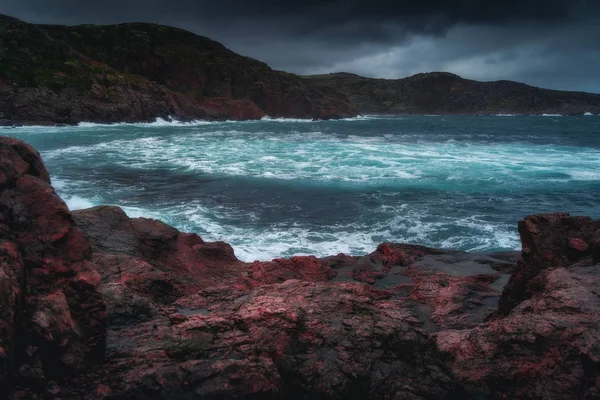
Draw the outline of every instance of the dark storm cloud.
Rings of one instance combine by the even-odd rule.
[[[3,0],[1,8],[12,15],[38,21],[54,21],[62,23],[100,22],[110,22],[122,20],[166,21],[188,20],[211,25],[249,20],[279,27],[281,33],[308,33],[327,29],[331,26],[360,25],[366,28],[365,35],[388,36],[382,26],[390,24],[401,25],[411,32],[440,32],[456,23],[509,23],[522,20],[537,21],[558,21],[571,18],[578,13],[587,12],[596,7],[596,1],[588,0],[490,0],[486,1],[466,0],[407,0],[401,1],[379,0],[308,0],[302,1],[246,0],[132,0],[128,1],[108,0],[100,1],[78,0]]]
[[[497,0],[483,1],[467,0],[435,1],[333,0],[280,1],[268,0],[139,0],[129,1],[105,0],[100,2],[85,0],[0,0],[0,12],[32,22],[69,24],[144,21],[175,25],[218,40],[237,52],[263,60],[275,68],[300,73],[322,73],[342,70],[377,77],[401,77],[424,71],[447,70],[476,80],[513,79],[541,86],[564,89],[600,91],[600,74],[597,67],[600,63],[600,0]]]

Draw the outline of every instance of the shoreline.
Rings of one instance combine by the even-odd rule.
[[[37,145],[55,178],[67,180],[57,191],[69,202],[88,198],[93,205],[106,204],[132,207],[133,216],[151,215],[180,229],[205,235],[211,240],[231,239],[238,255],[245,261],[268,260],[276,257],[313,254],[322,257],[342,251],[354,255],[365,255],[384,240],[479,252],[517,249],[519,245],[514,222],[531,212],[550,212],[558,209],[598,218],[597,208],[581,204],[580,200],[593,196],[597,172],[592,163],[588,169],[571,165],[572,154],[588,162],[599,159],[597,151],[587,154],[585,136],[579,139],[581,148],[553,150],[554,145],[539,147],[540,139],[512,135],[505,140],[501,134],[514,126],[542,124],[556,130],[559,137],[544,137],[544,145],[560,139],[560,126],[575,124],[584,129],[595,126],[595,118],[562,118],[523,117],[519,118],[479,117],[430,118],[419,117],[399,120],[332,122],[327,124],[276,122],[231,123],[193,127],[118,126],[113,128],[92,126],[84,128],[24,128],[7,134]],[[375,205],[377,210],[350,214],[332,209],[319,199],[335,198],[337,192],[345,196],[338,201],[350,207],[360,203]],[[454,164],[454,160],[469,159],[472,152],[496,163],[478,177],[478,162]],[[536,203],[545,196],[543,186],[550,190],[571,190],[572,196],[557,198],[547,207]],[[322,221],[299,219],[295,229],[286,229],[304,214],[315,215],[320,208],[330,210]],[[442,130],[446,124],[453,127],[469,126],[463,143],[458,134],[447,136]],[[511,204],[514,190],[527,193],[531,205]],[[440,131],[439,139],[425,131],[419,137],[410,132],[413,126]],[[547,160],[555,162],[553,168],[540,177],[536,168]],[[172,187],[180,191],[174,200],[159,201]],[[255,200],[249,199],[236,187],[258,190]],[[320,193],[315,207],[303,201],[304,196]],[[443,211],[433,207],[439,196],[449,199]],[[497,126],[498,140],[478,127]],[[540,162],[531,165],[526,154],[540,152]],[[404,163],[393,154],[416,155],[417,159]],[[384,132],[407,129],[407,136],[392,137]],[[296,201],[286,194],[289,185],[297,185]],[[510,177],[511,165],[528,164]],[[244,210],[253,210],[252,222],[243,220]],[[239,155],[230,155],[228,149],[244,145]],[[285,204],[279,205],[268,199],[271,192]],[[102,178],[99,191],[92,182],[96,176]],[[424,190],[421,203],[411,193]],[[119,187],[122,180],[132,183],[131,189]],[[139,172],[148,182],[134,183]],[[356,153],[350,162],[344,155],[349,151]],[[302,154],[292,162],[286,160],[298,152]],[[486,144],[497,143],[487,155]],[[359,166],[372,164],[377,168],[366,170]],[[482,192],[474,197],[463,194],[471,191]],[[104,157],[110,157],[113,166],[109,168]],[[279,210],[299,210],[290,215]],[[303,206],[294,209],[294,200]],[[365,132],[357,136],[345,132]],[[200,199],[196,203],[186,204],[194,198]],[[323,145],[334,147],[323,152]],[[469,184],[472,178],[481,185]],[[498,182],[491,187],[486,180]],[[469,214],[481,214],[472,219]],[[166,184],[172,178],[174,185]]]
[[[81,121],[71,124],[57,123],[53,122],[0,120],[0,129],[39,127],[64,128],[83,127],[82,124],[102,126],[137,125],[145,124],[149,125],[158,124],[162,124],[165,126],[187,126],[217,124],[227,123],[274,122],[294,122],[313,123],[339,121],[359,121],[371,118],[384,117],[567,117],[600,116],[600,114],[583,113],[567,114],[557,114],[549,113],[535,114],[493,113],[486,114],[480,113],[471,113],[421,114],[417,113],[413,114],[407,114],[366,113],[352,117],[347,117],[323,119],[299,118],[281,118],[263,117],[259,119],[252,119],[232,120],[228,119],[202,120],[181,120],[174,118],[168,120],[158,117],[153,120],[142,120],[134,122],[107,122]]]
[[[0,228],[0,316],[0,393],[10,400],[53,398],[102,400],[128,398],[180,399],[196,396],[228,400],[249,397],[269,399],[318,397],[374,399],[403,397],[461,399],[597,397],[599,372],[590,365],[600,344],[600,303],[597,296],[600,274],[600,221],[561,213],[528,216],[517,224],[522,244],[521,253],[471,254],[396,243],[382,243],[370,254],[357,258],[343,254],[321,258],[302,256],[247,263],[238,260],[227,242],[208,242],[153,219],[128,217],[120,207],[102,206],[71,212],[50,184],[49,175],[37,151],[19,140],[2,137],[0,141]]]

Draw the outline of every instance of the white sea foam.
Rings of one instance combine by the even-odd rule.
[[[285,118],[280,117],[278,118],[268,116],[264,116],[260,121],[265,122],[278,122],[287,123],[285,122],[292,123],[303,123],[318,122],[311,119]]]
[[[572,170],[567,172],[571,177],[573,180],[584,181],[600,181],[600,171],[596,170],[597,171],[585,170]]]
[[[72,196],[68,197],[63,198],[69,209],[69,210],[73,211],[83,209],[90,208],[94,206],[94,205],[95,204],[88,200],[78,196]]]
[[[269,230],[258,231],[250,227],[234,226],[225,222],[227,209],[205,207],[192,202],[160,213],[137,207],[123,207],[128,216],[161,219],[184,231],[193,231],[201,235],[204,240],[224,240],[232,244],[237,257],[244,261],[250,262],[256,260],[265,261],[284,256],[305,255],[327,256],[337,254],[341,252],[352,255],[361,255],[370,253],[383,241],[424,244],[436,247],[459,248],[477,251],[500,247],[518,250],[519,244],[518,236],[515,229],[488,223],[475,217],[451,221],[427,222],[427,214],[407,209],[406,205],[388,206],[397,216],[389,221],[381,221],[370,226],[355,224],[333,227],[324,231],[316,231],[312,228],[299,223],[294,226],[279,225],[271,226]],[[439,233],[452,225],[471,228],[479,234],[471,235],[464,234],[438,239]],[[252,219],[258,219],[254,215],[248,215]]]
[[[247,261],[302,254],[328,255],[343,252],[356,255],[370,253],[381,241],[405,242],[478,251],[501,248],[518,249],[519,243],[514,224],[504,225],[500,214],[490,219],[483,216],[464,217],[460,212],[489,204],[492,211],[497,204],[513,211],[523,205],[524,213],[529,212],[527,202],[537,209],[555,209],[556,201],[545,195],[555,188],[562,194],[571,189],[593,192],[594,182],[600,180],[600,150],[596,147],[569,142],[563,145],[548,143],[545,131],[510,134],[511,140],[493,141],[496,133],[468,131],[460,133],[413,130],[412,124],[424,120],[417,117],[399,125],[396,132],[371,134],[367,123],[345,125],[318,121],[318,125],[300,125],[294,120],[275,120],[240,122],[198,122],[192,129],[180,129],[181,124],[157,120],[152,126],[174,126],[178,129],[125,129],[120,125],[87,125],[65,128],[44,128],[51,138],[30,135],[43,146],[42,155],[50,169],[81,167],[81,179],[98,179],[94,182],[73,181],[78,174],[72,171],[53,180],[56,189],[72,209],[85,208],[95,204],[112,203],[122,206],[130,217],[149,217],[163,220],[181,230],[198,232],[205,240],[224,240],[231,243],[240,258]],[[231,186],[249,184],[262,188],[292,187],[318,195],[332,193],[332,203],[346,194],[369,193],[382,198],[364,207],[369,217],[352,216],[352,223],[322,226],[299,218],[296,224],[278,220],[266,223],[261,212],[239,211],[245,207],[228,203]],[[168,192],[171,175],[176,183],[180,176],[194,184],[194,177],[206,177],[218,186],[220,181],[230,184],[209,206],[194,198],[185,199],[185,183],[173,197]],[[506,193],[522,192],[543,194],[508,200]],[[592,194],[588,200],[583,193],[578,200],[595,204]],[[350,120],[393,118],[370,116]],[[493,123],[512,123],[498,118]],[[258,192],[248,192],[249,201]],[[426,124],[438,124],[433,119]]]
[[[594,114],[590,112],[586,112],[585,111],[584,116],[593,116]]]
[[[84,121],[72,126],[23,125],[23,126],[8,127],[11,129],[23,130],[35,132],[52,133],[70,131],[77,131],[81,129],[94,129],[121,128],[132,127],[151,128],[174,127],[196,127],[216,125],[234,124],[238,125],[253,124],[264,122],[293,123],[316,123],[346,121],[346,122],[359,121],[363,121],[375,119],[390,118],[383,116],[360,115],[355,117],[325,120],[315,120],[308,118],[304,119],[294,118],[274,118],[266,116],[261,119],[240,121],[236,120],[198,120],[182,121],[171,117],[167,120],[159,118],[152,122],[138,122],[134,123],[128,122],[104,123],[99,123]]]
[[[127,216],[131,218],[145,218],[161,220],[166,223],[170,224],[174,223],[168,218],[168,216],[163,213],[156,211],[150,210],[146,208],[139,207],[125,206],[116,204],[114,205],[118,206],[123,209]]]
[[[236,256],[244,261],[260,260],[264,261],[283,256],[308,255],[324,256],[337,254],[341,252],[352,255],[362,255],[370,253],[383,241],[422,244],[436,247],[459,248],[475,251],[497,248],[518,249],[519,245],[518,235],[514,227],[488,223],[480,216],[431,222],[428,212],[416,210],[405,204],[397,205],[382,205],[381,210],[396,216],[389,220],[383,220],[367,225],[357,222],[346,225],[331,226],[324,230],[318,230],[299,221],[292,226],[276,224],[265,230],[256,230],[252,225],[244,227],[227,223],[227,215],[233,211],[223,207],[206,207],[193,202],[168,211],[167,214],[175,217],[168,221],[183,231],[194,231],[199,234],[206,240],[225,240],[233,246]],[[439,234],[453,226],[469,229],[473,234],[464,233],[446,236]],[[147,215],[147,211],[139,210],[135,214]],[[258,221],[258,217],[249,214],[250,219]]]
[[[51,180],[52,185],[55,189],[55,190],[59,191],[68,187],[69,183],[69,182],[66,181],[61,179],[53,178]]]
[[[264,117],[259,121],[266,122],[295,123],[306,123],[325,122],[354,121],[362,121],[374,119],[378,117],[372,116],[366,116],[361,115],[354,117],[345,118],[327,119],[329,120],[306,118],[303,119],[299,118],[290,118],[276,117],[278,118],[267,116]]]
[[[209,121],[202,120],[180,121],[175,119],[167,120],[161,118],[157,118],[154,122],[140,123],[125,123],[123,122],[111,124],[106,124],[87,122],[80,122],[77,126],[81,128],[102,128],[120,126],[154,127],[177,126],[194,126],[209,125],[221,122],[221,121]],[[222,121],[223,122],[236,122],[234,121]]]
[[[296,133],[281,135],[266,133],[252,133],[235,130],[171,136],[167,139],[155,137],[117,140],[88,146],[73,146],[51,151],[45,154],[48,160],[68,156],[91,157],[100,152],[102,156],[126,167],[145,168],[154,165],[166,165],[204,173],[277,179],[307,179],[319,181],[346,182],[376,182],[393,179],[419,179],[427,176],[437,179],[462,181],[460,183],[495,180],[510,186],[529,180],[528,172],[551,165],[554,171],[567,173],[571,168],[567,161],[576,159],[591,166],[600,162],[600,151],[593,150],[517,144],[477,145],[448,139],[445,143],[433,146],[428,143],[398,141],[390,142],[383,137],[342,136],[320,132]]]
[[[255,120],[245,120],[241,121],[235,120],[197,120],[183,121],[170,117],[169,116],[169,121],[159,117],[153,122],[148,122],[130,123],[122,122],[110,124],[87,122],[79,122],[76,127],[87,128],[126,126],[153,127],[179,126],[184,127],[223,124],[239,124],[263,122],[299,123],[305,123],[324,122],[325,120],[314,120],[310,118],[275,118],[266,116],[261,119]],[[358,116],[356,117],[326,120],[329,122],[342,121],[358,121],[371,119],[374,117],[364,116]]]

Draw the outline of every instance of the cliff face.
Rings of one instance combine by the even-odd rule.
[[[251,263],[239,262],[229,244],[206,242],[194,234],[183,233],[161,222],[143,218],[130,219],[120,208],[103,206],[71,213],[54,191],[39,155],[30,147],[14,139],[0,137],[0,398],[12,400],[39,399],[266,399],[553,399],[599,399],[600,395],[600,221],[561,213],[526,217],[519,224],[523,253],[472,254],[385,242],[366,256],[298,257]]]
[[[71,27],[28,24],[13,18],[0,16],[0,125],[24,123],[45,124],[74,124],[82,121],[99,122],[137,122],[172,117],[183,120],[259,119],[265,116],[328,119],[354,116],[359,113],[418,114],[494,114],[501,113],[524,114],[558,113],[565,114],[600,113],[600,95],[582,93],[545,90],[510,81],[480,82],[464,79],[449,73],[429,73],[396,80],[372,79],[344,73],[306,77],[273,70],[262,62],[238,55],[216,42],[176,28],[140,23],[105,26],[84,25]]]
[[[600,114],[600,95],[577,92],[570,92],[542,89],[511,81],[482,82],[464,79],[456,75],[448,73],[430,73],[418,74],[407,78],[394,80],[365,78],[354,74],[339,73],[335,74],[310,76],[306,78],[323,88],[328,88],[342,92],[359,108],[360,113],[385,114],[498,114],[502,113],[513,114],[583,114],[588,112]]]
[[[108,26],[52,26],[28,24],[9,17],[0,16],[0,120],[31,123],[124,122],[147,121],[170,116],[180,119],[256,119],[268,115],[273,117],[326,118],[350,117],[356,115],[356,109],[338,92],[319,88],[299,76],[273,70],[264,63],[238,55],[216,42],[179,29],[151,24],[127,24]]]

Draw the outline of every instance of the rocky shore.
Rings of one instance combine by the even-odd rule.
[[[239,262],[229,244],[206,242],[195,234],[183,233],[157,220],[127,217],[120,208],[107,206],[71,212],[55,192],[37,151],[16,139],[0,138],[0,397],[12,400],[47,399],[565,399],[599,399],[600,391],[600,222],[563,213],[529,216],[518,224],[523,247],[520,253],[473,254],[386,242],[366,256],[297,257],[250,263]]]

